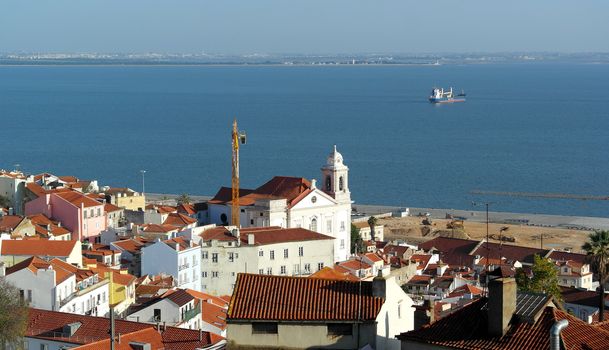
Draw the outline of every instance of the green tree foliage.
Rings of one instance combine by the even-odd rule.
[[[370,227],[371,233],[371,240],[375,241],[375,228],[378,222],[378,220],[376,217],[372,216],[371,215],[367,222]]]
[[[25,333],[28,317],[28,310],[26,305],[21,299],[17,289],[0,277],[0,348],[7,349],[9,344],[19,348],[20,342]]]
[[[351,251],[357,254],[363,252],[363,242],[360,236],[359,231],[355,225],[351,224]]]
[[[562,297],[558,283],[558,272],[554,264],[551,260],[535,255],[534,258],[534,262],[531,271],[532,277],[529,277],[522,268],[518,269],[515,276],[518,287],[519,290],[524,292],[541,293],[553,296],[557,301],[561,301]]]
[[[581,248],[587,253],[589,262],[590,262],[593,272],[597,274],[600,283],[599,308],[599,321],[604,321],[604,302],[605,290],[604,285],[608,279],[607,273],[609,269],[609,231],[596,231],[590,234],[588,240]]]
[[[0,196],[0,207],[1,207],[5,208],[10,207],[11,203],[9,198],[5,196],[1,195]]]
[[[182,194],[176,198],[177,203],[180,204],[190,204],[191,200],[191,199],[188,194],[184,193]]]

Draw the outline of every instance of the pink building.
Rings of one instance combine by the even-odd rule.
[[[69,191],[67,192],[56,192],[43,194],[36,199],[26,203],[25,208],[26,215],[32,215],[41,213],[52,219],[60,221],[67,228],[73,232],[73,239],[83,240],[88,239],[92,241],[106,228],[106,214],[104,208],[104,204],[99,202],[76,191]]]

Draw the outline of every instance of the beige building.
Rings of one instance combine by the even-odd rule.
[[[366,346],[376,349],[400,349],[400,342],[396,339],[396,335],[414,328],[414,311],[411,300],[391,278],[378,277],[369,282],[246,274],[240,274],[232,298],[227,320],[228,328],[229,349],[261,348],[268,349],[290,348],[295,349],[321,348],[328,349],[360,349]]]
[[[105,195],[108,202],[116,206],[127,210],[140,211],[144,210],[145,206],[145,195],[141,193],[135,191],[129,188],[102,188],[102,191]]]
[[[371,241],[373,237],[372,238],[371,228],[367,221],[363,220],[359,220],[352,223],[357,229],[360,236],[363,241]],[[380,242],[384,241],[384,225],[375,225],[374,240]]]

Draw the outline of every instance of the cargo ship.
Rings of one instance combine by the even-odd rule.
[[[442,88],[435,88],[433,89],[429,98],[429,101],[434,104],[441,103],[465,102],[465,93],[463,92],[456,97],[455,97],[452,87],[446,91]]]

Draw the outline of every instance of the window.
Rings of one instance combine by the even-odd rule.
[[[230,252],[228,254],[228,258],[229,262],[234,262],[234,253]]]
[[[90,217],[93,218],[94,216],[94,211],[92,208],[90,211]]]
[[[254,322],[256,323],[252,323],[252,334],[277,334],[278,332],[278,324],[274,322]]]
[[[202,259],[208,259],[208,253],[207,251],[203,251],[202,254]]]
[[[241,209],[241,213],[245,213],[245,209]]]
[[[197,279],[196,270],[193,269],[192,273],[193,277],[193,281],[196,281]]]
[[[295,275],[299,275],[300,273],[300,268],[299,264],[294,264],[293,266],[293,270],[292,274]]]
[[[344,232],[345,230],[345,222],[343,221],[341,221],[340,228],[340,232]]]
[[[332,181],[331,176],[326,176],[326,191],[331,191],[332,189],[331,183]]]
[[[274,250],[271,250],[270,253],[270,260],[274,260]]]
[[[259,257],[263,257],[264,255],[263,251],[261,249],[259,252]]]
[[[345,241],[346,240],[342,239],[340,241],[340,249],[344,249],[345,247]]]
[[[101,216],[101,208],[97,208],[97,216]]]
[[[192,264],[193,266],[197,266],[196,256],[194,254],[192,257]]]
[[[328,324],[327,327],[327,332],[328,336],[337,336],[352,335],[352,330],[353,328],[351,324],[343,324],[337,323],[339,324]]]
[[[40,344],[40,350],[48,350],[48,345],[46,344]]]
[[[270,267],[267,268],[267,273],[268,275],[272,275],[272,268]]]
[[[153,321],[155,321],[160,322],[161,318],[161,309],[156,309],[155,307],[154,312],[154,316]]]
[[[212,278],[217,278],[218,276],[218,272],[216,271],[212,271]]]
[[[218,261],[218,253],[212,253],[212,261],[213,263],[217,263]]]
[[[258,273],[262,275],[263,273],[264,275],[264,269],[259,269],[259,272]]]
[[[208,276],[208,275],[207,271],[203,271],[202,274],[202,278],[207,278]]]
[[[304,255],[304,249],[302,246],[298,248],[300,258],[301,257]]]
[[[253,225],[254,225],[254,220],[252,219],[250,219],[250,224]]]
[[[283,254],[285,259],[287,259],[289,255],[288,253],[288,249],[284,249],[284,254]]]
[[[324,268],[324,263],[322,262],[323,263],[318,263],[318,268],[317,266],[318,271]]]
[[[402,304],[400,303],[398,303],[397,312],[398,318],[400,319],[402,318],[401,313]]]
[[[87,211],[84,211],[83,213],[84,219],[87,219]]]
[[[344,189],[344,181],[342,176],[340,176],[339,179],[339,191],[343,191]]]
[[[306,263],[304,266],[304,271],[305,273],[309,273],[311,272],[311,268],[309,263]]]
[[[284,265],[283,264],[280,268],[280,273],[283,275],[285,275],[287,272],[286,266]]]
[[[27,302],[32,302],[32,290],[29,290],[28,288],[27,293]]]
[[[333,232],[332,231],[332,220],[327,220],[326,226],[328,234],[329,233]]]
[[[309,230],[313,231],[317,232],[317,220],[316,218],[312,218],[311,221]]]

